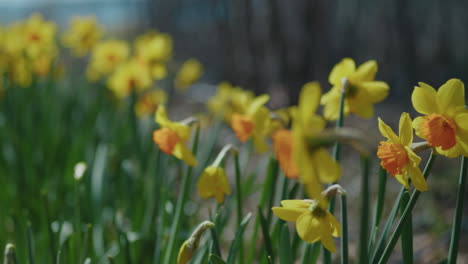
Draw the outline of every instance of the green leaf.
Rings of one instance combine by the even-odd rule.
[[[411,213],[407,218],[407,219],[402,230],[401,239],[401,246],[403,258],[403,263],[406,264],[412,264],[413,262],[413,241],[412,222],[412,218]],[[406,190],[403,194],[400,211],[401,210],[402,214],[409,202],[410,196],[409,194]]]
[[[271,257],[273,259],[274,254],[270,235],[269,233],[269,229],[265,218],[262,212],[262,210],[260,206],[257,207],[258,211],[258,215],[260,222],[261,227],[264,240],[265,247],[267,254],[267,256]]]
[[[290,237],[288,225],[287,223],[284,223],[281,228],[279,243],[279,253],[280,263],[283,264],[288,264],[293,263],[293,260],[291,254],[291,250]]]
[[[212,254],[211,254],[209,258],[209,261],[213,264],[226,264],[226,263],[223,259],[216,255]]]
[[[228,257],[227,262],[229,264],[234,264],[235,262],[236,256],[239,249],[240,243],[243,238],[242,237],[246,227],[250,220],[252,215],[251,213],[248,213],[243,219],[237,230],[236,234],[230,248]]]

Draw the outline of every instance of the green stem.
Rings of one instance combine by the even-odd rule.
[[[400,220],[397,225],[391,237],[389,242],[377,263],[382,264],[387,262],[396,244],[404,226],[406,221],[411,213],[411,212],[415,205],[420,194],[420,191],[415,190],[412,195],[410,200],[403,213]],[[427,163],[423,173],[425,178],[427,178],[432,168],[432,165],[435,159],[436,155],[432,153]]]
[[[379,166],[379,172],[378,189],[377,196],[378,194],[377,201],[373,223],[373,227],[371,233],[369,246],[369,250],[371,250],[375,241],[376,236],[377,232],[380,222],[385,200],[386,188],[387,178],[387,174],[386,170]]]
[[[242,199],[241,178],[241,173],[239,159],[239,154],[237,151],[234,156],[235,164],[235,175],[236,189],[237,209],[237,224],[240,225],[242,221],[242,210],[243,212],[242,203]],[[242,262],[244,259],[244,247],[243,240],[240,240],[239,249],[239,258]]]
[[[368,263],[368,238],[369,216],[369,170],[370,162],[368,156],[361,156],[362,181],[361,184],[362,188],[361,190],[362,194],[361,203],[361,208],[360,231],[360,235],[359,252],[358,263]]]
[[[188,166],[186,168],[186,172],[183,179],[182,186],[182,191],[181,191],[177,202],[176,209],[174,217],[174,221],[171,228],[168,245],[167,246],[165,255],[164,262],[166,264],[174,263],[173,260],[175,253],[175,244],[179,231],[182,222],[183,214],[183,210],[186,202],[189,196],[190,187],[192,172],[192,167]],[[197,124],[195,135],[192,152],[193,151],[194,155],[196,154],[198,146],[199,131],[199,127]]]
[[[412,222],[412,218],[411,213],[406,221],[402,231],[401,240],[401,246],[403,258],[403,263],[406,264],[412,264],[413,262],[413,241]],[[405,209],[408,204],[410,197],[408,191],[403,192],[403,197],[401,205],[401,212]]]
[[[346,194],[341,194],[341,223],[342,227],[341,246],[341,263],[343,264],[347,264],[348,262],[348,235],[347,214],[347,199]]]
[[[467,157],[462,157],[460,172],[459,185],[459,189],[458,189],[456,206],[451,238],[448,259],[448,264],[455,264],[457,259],[461,229],[462,220],[463,212],[463,200],[465,192],[466,182],[467,168],[468,166]]]

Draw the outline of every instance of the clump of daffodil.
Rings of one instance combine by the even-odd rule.
[[[190,138],[191,130],[190,126],[186,124],[179,122],[174,122],[169,120],[167,116],[166,109],[164,105],[160,105],[157,110],[155,116],[155,121],[159,124],[160,128],[154,131],[153,132],[153,140],[158,146],[160,150],[169,155],[171,155],[181,160],[191,166],[197,166],[197,161],[195,157],[186,145]]]
[[[137,116],[142,117],[154,113],[159,105],[165,104],[167,100],[167,95],[165,91],[160,89],[156,89],[144,93],[141,95],[135,105],[135,112]]]
[[[269,99],[268,95],[264,94],[253,99],[250,104],[243,107],[239,113],[233,113],[231,119],[231,127],[234,131],[237,137],[241,142],[245,142],[252,137],[257,152],[263,152],[269,149],[265,142],[265,138],[268,136],[270,120],[270,114],[268,109],[264,105]]]
[[[412,102],[416,111],[424,115],[414,119],[413,124],[417,135],[427,141],[429,145],[436,148],[437,152],[451,158],[461,155],[468,156],[468,111],[465,105],[464,83],[457,79],[451,79],[441,86],[437,91],[429,85],[421,82],[415,88],[412,94]]]
[[[74,55],[80,57],[84,56],[90,52],[99,40],[102,34],[102,28],[97,22],[95,17],[74,17],[70,22],[70,27],[68,31],[64,34],[63,38],[63,42],[65,46],[71,49]]]
[[[198,60],[191,58],[183,63],[181,67],[176,75],[175,80],[175,86],[177,90],[183,91],[185,90],[191,85],[197,81],[203,73],[203,66]]]
[[[96,81],[112,72],[122,63],[127,60],[130,52],[129,46],[126,42],[117,40],[106,40],[99,43],[93,48],[90,61],[86,71],[88,79],[92,81]]]
[[[330,91],[323,95],[321,99],[321,104],[324,105],[324,117],[328,120],[334,120],[338,119],[340,110],[340,101],[342,90],[345,89],[345,95],[343,113],[346,117],[349,113],[354,113],[359,116],[365,118],[369,118],[373,115],[374,111],[373,105],[381,101],[387,97],[389,88],[387,83],[380,81],[375,81],[375,76],[377,72],[377,65],[376,61],[372,60],[365,62],[356,69],[355,62],[349,58],[345,58],[333,68],[329,76],[329,81],[333,86]],[[347,78],[347,87],[343,87],[343,78]]]
[[[191,260],[195,253],[199,245],[200,240],[204,232],[209,229],[214,227],[216,225],[215,224],[209,221],[204,221],[204,222],[200,224],[188,239],[184,241],[182,245],[179,250],[177,261],[177,264],[185,264],[189,262]]]
[[[378,148],[377,155],[381,160],[381,165],[391,176],[396,178],[405,188],[409,188],[408,178],[411,179],[416,189],[420,191],[425,191],[428,189],[426,181],[419,167],[421,160],[419,156],[412,151],[410,147],[413,142],[413,134],[412,121],[408,113],[402,113],[399,123],[399,136],[396,135],[392,129],[379,118],[379,129],[381,133],[388,140],[380,142],[380,146]]]
[[[311,82],[304,85],[300,94],[299,100],[299,104],[293,114],[292,133],[293,140],[292,151],[292,155],[299,172],[299,176],[302,183],[304,183],[309,197],[314,198],[320,197],[322,190],[321,183],[331,183],[336,182],[339,178],[341,173],[341,169],[339,165],[330,155],[324,147],[310,147],[309,141],[324,130],[326,123],[323,118],[315,114],[319,104],[321,95],[321,90],[319,82]]]
[[[108,80],[108,86],[114,93],[118,98],[124,98],[132,93],[132,91],[136,91],[140,92],[150,87],[152,83],[151,75],[147,66],[138,62],[135,60],[131,60],[120,65],[111,75]]]
[[[325,248],[331,252],[335,252],[336,249],[332,238],[341,236],[341,226],[334,216],[327,210],[328,203],[325,197],[321,197],[317,199],[295,200],[285,200],[281,201],[282,207],[273,207],[272,210],[277,217],[283,220],[291,222],[296,222],[296,231],[301,239],[309,243],[321,242]]]
[[[251,103],[255,96],[251,91],[247,91],[237,86],[233,87],[229,82],[223,82],[218,85],[216,93],[213,97],[208,100],[207,105],[209,111],[215,115],[223,118],[226,122],[230,123],[233,114],[242,112],[245,106]]]

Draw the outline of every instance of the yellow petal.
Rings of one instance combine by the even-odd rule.
[[[416,111],[422,114],[427,115],[433,113],[437,113],[439,112],[436,100],[437,93],[435,89],[431,86],[420,81],[419,86],[415,87],[411,97],[412,103]]]
[[[324,232],[326,231],[322,230],[321,241],[324,247],[329,251],[333,253],[334,252],[336,252],[336,248],[334,243],[333,238],[330,233],[324,234]]]
[[[410,161],[413,166],[419,166],[419,165],[421,161],[421,157],[420,157],[411,150],[409,146],[405,146],[405,149],[407,153],[408,157]]]
[[[285,200],[281,201],[281,205],[284,207],[291,208],[306,209],[310,207],[311,203],[310,201],[304,200],[292,199],[294,200]]]
[[[305,209],[291,208],[277,207],[273,207],[272,209],[274,214],[279,218],[285,221],[294,222],[298,219],[298,217],[302,215],[302,214],[307,211]]]
[[[329,222],[332,231],[332,235],[335,237],[340,237],[341,235],[341,226],[337,219],[336,219],[334,215],[327,211],[327,218]]]
[[[314,243],[320,239],[321,232],[321,228],[322,226],[320,222],[317,218],[313,216],[312,212],[305,212],[298,217],[296,223],[296,229],[298,234],[301,239],[305,241],[310,243]]]
[[[412,125],[415,131],[415,134],[419,137],[423,139],[425,139],[420,132],[419,128],[421,123],[424,121],[424,117],[420,116],[416,118],[415,118],[412,123]]]
[[[396,174],[398,175],[395,175],[395,179],[407,189],[409,188],[408,179],[408,178],[405,173],[405,175],[400,174]]]
[[[363,82],[371,81],[375,79],[375,76],[377,72],[378,68],[377,64],[375,60],[369,60],[358,67],[355,73],[350,76],[350,80],[356,83]]]
[[[332,183],[337,182],[341,175],[341,169],[339,165],[331,156],[325,149],[319,149],[314,151],[313,158],[313,162],[312,162],[316,169],[321,183]]]
[[[318,182],[310,183],[304,183],[304,188],[306,191],[307,196],[312,199],[320,199],[322,195],[321,195],[323,191],[322,185],[317,181]]]
[[[456,115],[454,119],[458,129],[459,128],[460,128],[468,132],[468,113],[463,113]]]
[[[368,119],[372,117],[374,113],[374,108],[372,103],[368,101],[360,100],[354,100],[352,104],[350,103],[350,111],[363,118]],[[351,100],[349,100],[350,101],[351,103]]]
[[[465,106],[464,93],[464,83],[457,79],[450,79],[438,89],[437,94],[437,98],[439,109],[442,113],[446,113],[453,109],[454,110]]]
[[[442,150],[441,147],[437,147],[436,149],[438,153],[445,156],[449,158],[454,158],[460,156],[464,151],[461,145],[460,144],[456,144],[455,146],[447,150]]]
[[[329,82],[334,85],[341,85],[342,78],[350,76],[355,70],[355,62],[350,58],[344,58],[344,59],[334,66],[329,76]]]
[[[301,115],[303,115],[307,116],[315,113],[318,107],[320,101],[321,93],[321,88],[319,83],[317,82],[310,82],[305,84],[302,88],[299,99],[299,110]]]
[[[210,198],[213,194],[213,190],[215,189],[214,182],[212,176],[206,168],[200,177],[197,183],[197,189],[199,194],[202,198],[206,199]]]
[[[360,83],[359,88],[365,91],[369,100],[373,103],[376,103],[381,101],[387,97],[389,88],[388,84],[384,82],[380,81],[372,81],[368,82]]]
[[[378,119],[378,125],[380,133],[386,138],[393,143],[400,144],[401,144],[400,140],[390,127],[386,124],[379,118]]]
[[[188,165],[193,167],[197,165],[197,161],[195,157],[191,152],[186,145],[181,142],[175,146],[173,153],[174,156],[184,161]]]
[[[399,135],[401,142],[401,144],[405,146],[409,146],[413,141],[413,134],[412,121],[408,113],[402,113],[399,123]]]
[[[166,109],[164,105],[159,105],[155,114],[155,120],[160,126],[164,126],[169,120],[168,121]]]
[[[268,102],[270,98],[266,93],[255,98],[250,105],[247,111],[247,115],[251,115],[253,116],[264,104]]]
[[[325,119],[331,121],[337,120],[339,116],[340,104],[340,100],[341,94],[332,90],[323,95],[321,102],[321,104],[325,106],[324,107],[323,114]],[[345,104],[344,115],[346,116],[349,111],[349,107],[348,109],[346,101],[345,99]]]
[[[427,191],[428,189],[427,183],[420,169],[417,167],[410,166],[408,172],[413,184],[417,190],[423,192],[423,191]]]

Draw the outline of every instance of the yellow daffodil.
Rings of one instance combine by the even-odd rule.
[[[233,114],[242,112],[246,105],[249,105],[255,97],[253,93],[249,91],[243,90],[240,86],[233,87],[229,82],[223,82],[218,85],[216,95],[209,99],[207,105],[210,112],[218,116],[223,117],[226,122],[230,122]]]
[[[215,198],[218,204],[222,204],[224,201],[224,195],[231,195],[231,190],[229,184],[226,174],[225,169],[219,166],[213,165],[207,167],[203,172],[198,181],[197,185],[198,193],[202,198],[207,199],[211,197]]]
[[[419,167],[421,160],[421,158],[412,151],[410,147],[413,142],[413,136],[412,121],[408,113],[402,113],[399,123],[399,136],[396,135],[392,129],[379,118],[379,129],[381,133],[388,140],[380,142],[380,146],[378,148],[377,155],[381,160],[381,165],[391,176],[396,178],[405,188],[409,188],[408,178],[410,177],[416,189],[420,191],[425,191],[428,189],[426,181]]]
[[[52,22],[44,21],[43,17],[40,14],[36,13],[26,20],[22,26],[22,33],[24,46],[26,53],[29,57],[34,58],[40,55],[44,50],[48,50],[55,49],[56,44],[55,41],[56,25]]]
[[[301,239],[309,243],[314,243],[318,241],[321,241],[325,248],[331,252],[335,252],[336,250],[333,240],[333,237],[337,237],[341,236],[341,226],[334,216],[327,210],[327,203],[323,197],[321,201],[315,200],[283,200],[281,203],[282,207],[273,207],[272,210],[277,217],[283,220],[291,222],[296,222],[296,231]]]
[[[175,86],[178,90],[183,91],[185,90],[199,79],[203,72],[203,65],[197,60],[192,58],[184,62],[178,72],[175,78]]]
[[[152,83],[151,75],[147,66],[145,65],[133,60],[123,64],[119,66],[113,74],[109,77],[108,82],[108,86],[114,93],[118,98],[124,98],[129,95],[133,91],[142,91],[150,87]]]
[[[168,34],[156,32],[149,32],[139,37],[135,42],[135,47],[136,57],[147,62],[151,64],[158,62],[165,62],[171,58],[172,54],[173,46],[173,42],[171,36]]]
[[[293,144],[293,134],[291,130],[283,129],[279,129],[273,133],[272,137],[274,149],[275,154],[281,168],[285,174],[286,177],[291,178],[297,178],[299,174],[296,164],[293,159],[293,152],[292,148]]]
[[[375,81],[375,76],[377,72],[377,65],[376,61],[372,60],[365,62],[356,69],[355,62],[349,58],[345,58],[333,68],[329,76],[329,81],[333,86],[330,91],[323,95],[321,102],[324,107],[324,117],[328,120],[334,120],[338,119],[339,114],[341,93],[343,88],[342,83],[343,78],[346,78],[348,82],[344,104],[343,112],[345,116],[350,113],[354,113],[359,116],[365,118],[369,118],[373,115],[374,111],[373,105],[381,101],[387,97],[389,88],[387,83],[380,81]]]
[[[166,103],[167,99],[167,95],[165,91],[160,89],[156,89],[143,94],[138,100],[135,106],[135,113],[140,117],[146,116],[146,115],[154,113],[159,105],[164,104]]]
[[[196,166],[197,162],[194,156],[189,149],[186,144],[190,138],[190,134],[191,130],[189,126],[181,123],[170,121],[167,116],[166,110],[164,106],[160,105],[157,110],[155,116],[155,120],[159,125],[161,127],[153,132],[153,140],[164,153],[171,155],[183,161],[191,166]]]
[[[293,115],[292,131],[293,135],[293,158],[298,169],[300,179],[305,185],[309,197],[316,199],[321,196],[322,188],[320,183],[332,183],[337,181],[340,177],[341,169],[339,165],[324,148],[313,148],[309,147],[309,140],[325,129],[326,122],[319,116],[315,114],[319,104],[321,93],[320,83],[316,82],[311,82],[304,85],[300,94],[299,104]]]
[[[99,79],[103,76],[109,74],[115,70],[121,63],[127,60],[130,51],[127,43],[123,41],[115,40],[108,40],[99,43],[94,47],[92,53],[90,63],[87,69],[87,76],[89,80],[95,81]]]
[[[64,34],[63,39],[64,44],[71,49],[74,55],[80,57],[85,55],[92,50],[100,38],[102,34],[102,30],[100,26],[97,22],[95,17],[74,17],[70,23],[70,27],[69,31]]]
[[[265,139],[268,135],[270,121],[270,117],[269,110],[263,105],[269,100],[269,96],[265,94],[257,97],[250,103],[250,105],[245,106],[241,113],[233,113],[231,120],[231,127],[234,131],[238,139],[242,142],[246,142],[251,137],[257,152],[263,152],[269,149],[265,142]]]
[[[416,111],[424,115],[416,118],[412,123],[417,135],[427,141],[429,145],[436,148],[437,152],[451,158],[461,155],[468,156],[468,111],[465,105],[464,83],[457,79],[451,79],[441,86],[437,91],[429,85],[421,82],[415,88],[412,94],[412,102]]]

